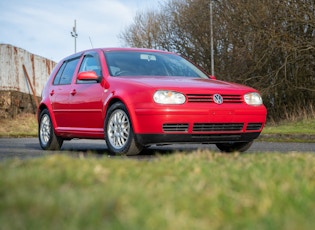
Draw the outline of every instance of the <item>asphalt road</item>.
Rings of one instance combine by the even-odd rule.
[[[0,138],[0,160],[8,159],[17,157],[22,159],[45,156],[52,154],[71,154],[75,156],[80,156],[85,155],[99,157],[109,157],[105,142],[102,140],[77,140],[65,141],[62,147],[61,151],[44,151],[40,148],[39,143],[37,138]],[[280,152],[284,153],[293,152],[315,152],[315,143],[282,143],[260,142],[256,141],[246,153],[257,152]],[[141,156],[137,156],[137,158],[148,158],[156,156],[158,154],[168,154],[177,151],[190,151],[198,149],[208,149],[215,152],[219,152],[215,145],[200,145],[194,144],[192,145],[177,145],[157,146],[153,146],[146,150]]]

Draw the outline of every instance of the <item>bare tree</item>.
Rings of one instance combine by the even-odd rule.
[[[269,117],[275,120],[284,118],[286,114],[298,114],[302,110],[312,112],[315,96],[315,5],[314,0],[262,0],[258,1],[246,0],[212,0],[213,6],[215,53],[215,71],[218,78],[225,80],[241,83],[252,86],[260,90],[262,94],[269,113]],[[138,13],[133,24],[124,31],[120,37],[126,44],[131,46],[163,49],[177,52],[188,57],[210,72],[210,27],[209,0],[170,0],[161,6],[160,10]]]
[[[125,41],[126,44],[135,47],[143,47],[158,48],[156,44],[157,42],[157,37],[159,33],[159,25],[157,24],[158,20],[157,21],[158,14],[153,11],[148,11],[150,12],[145,12],[137,13],[137,14],[134,19],[134,23],[127,28],[120,34],[120,38]]]

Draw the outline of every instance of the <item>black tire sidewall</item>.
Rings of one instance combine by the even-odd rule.
[[[50,115],[47,109],[44,109],[40,114],[39,119],[38,134],[40,145],[43,149],[49,149],[50,144],[51,145],[53,138],[53,127]],[[50,133],[49,140],[46,144],[42,142],[41,137],[41,125],[42,119],[44,115],[48,115],[48,116],[50,123]]]
[[[39,118],[38,133],[38,134],[40,145],[44,150],[60,150],[61,147],[63,143],[63,139],[60,137],[56,136],[55,131],[54,133],[54,128],[49,111],[47,110],[49,109],[44,109],[40,114]],[[47,115],[49,119],[50,125],[50,133],[49,140],[46,144],[41,142],[41,125],[42,119],[44,115]]]
[[[216,144],[217,148],[221,150],[223,152],[229,153],[236,152],[244,152],[250,148],[253,142],[254,141],[250,141],[248,142],[242,142],[228,143]]]

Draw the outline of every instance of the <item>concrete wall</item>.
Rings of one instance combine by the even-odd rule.
[[[6,44],[0,44],[0,118],[14,116],[18,113],[27,112],[36,112],[36,105],[34,106],[35,101],[33,95],[30,85],[31,83],[35,93],[36,97],[40,99],[43,88],[49,76],[56,64],[54,61],[30,53],[23,49]],[[24,65],[30,80],[29,82],[23,69],[23,65]]]

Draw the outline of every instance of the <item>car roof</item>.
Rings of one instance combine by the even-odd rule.
[[[168,51],[159,50],[155,49],[143,48],[132,48],[117,47],[115,48],[102,48],[102,50],[106,52],[115,51],[132,51],[149,52],[153,52],[168,53],[172,53]]]
[[[135,48],[117,47],[113,47],[111,48],[96,48],[84,50],[73,54],[66,57],[61,60],[62,61],[63,61],[75,58],[81,56],[83,53],[96,51],[100,51],[100,50],[104,52],[119,51],[126,51],[143,52],[149,52],[166,53],[172,53],[172,52],[160,50],[155,49],[141,48]]]

